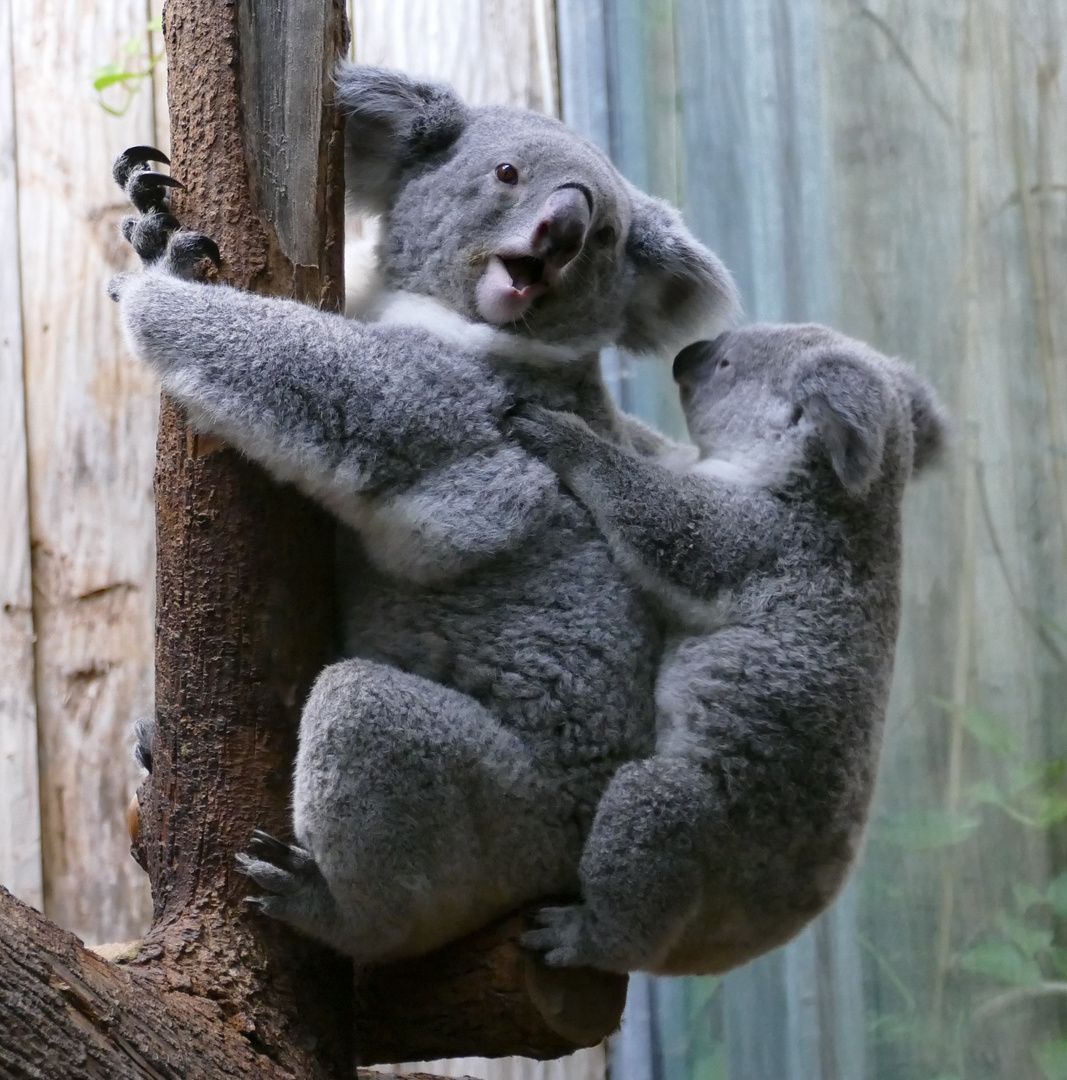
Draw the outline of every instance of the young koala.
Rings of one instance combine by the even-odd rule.
[[[304,708],[293,790],[295,849],[258,834],[242,868],[263,889],[259,908],[367,963],[424,953],[534,899],[578,892],[578,862],[601,793],[620,764],[652,752],[659,631],[643,595],[623,574],[585,507],[560,488],[555,473],[502,434],[501,420],[518,397],[574,412],[610,442],[652,455],[666,444],[614,408],[601,380],[597,350],[608,343],[671,351],[734,309],[734,287],[720,262],[688,233],[673,210],[633,189],[594,146],[550,118],[514,109],[466,107],[450,90],[382,70],[345,66],[338,75],[338,97],[347,122],[347,183],[354,206],[381,214],[375,322],[348,319],[190,279],[200,257],[220,255],[208,239],[179,230],[166,208],[164,178],[143,168],[157,153],[142,147],[120,158],[115,174],[142,215],[123,226],[146,269],[112,284],[129,341],[200,430],[216,434],[322,502],[353,530],[370,565],[343,601],[348,659],[323,671]]]
[[[511,427],[520,444],[547,461],[594,517],[621,566],[663,608],[670,636],[657,681],[656,753],[620,767],[602,798],[581,861],[582,904],[544,910],[525,942],[546,952],[547,963],[671,974],[720,973],[786,942],[833,900],[857,854],[872,794],[898,625],[902,495],[908,478],[935,458],[945,436],[942,412],[929,386],[907,367],[829,329],[814,325],[756,325],[684,348],[673,365],[697,459],[678,472],[602,439],[578,417],[529,404],[517,408]]]

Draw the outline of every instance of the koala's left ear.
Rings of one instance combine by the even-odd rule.
[[[892,406],[892,391],[884,374],[871,364],[846,353],[823,351],[812,357],[798,375],[793,398],[814,425],[829,453],[834,470],[846,490],[855,495],[864,494],[881,469],[887,427]]]
[[[691,235],[676,210],[665,203],[631,188],[632,218],[625,251],[636,268],[635,287],[627,305],[625,326],[618,345],[636,352],[655,352],[672,355],[678,348],[701,337],[712,336],[740,313],[739,299],[732,277],[720,260]]]

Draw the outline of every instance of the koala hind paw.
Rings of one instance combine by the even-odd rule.
[[[319,876],[313,857],[307,851],[297,846],[285,844],[264,831],[256,830],[249,841],[249,853],[238,853],[236,857],[239,872],[250,878],[258,885],[269,893],[279,897],[293,896],[306,886],[308,879]],[[270,898],[260,897],[246,899],[253,906],[263,907],[262,901]]]
[[[519,939],[521,944],[530,950],[543,953],[545,963],[552,967],[569,967],[589,965],[592,958],[585,954],[587,908],[581,904],[559,907],[544,907],[535,913],[533,919],[538,928],[523,932]]]

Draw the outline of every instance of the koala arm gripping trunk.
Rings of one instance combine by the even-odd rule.
[[[226,287],[185,281],[156,267],[123,280],[118,289],[124,325],[134,350],[160,374],[164,390],[184,404],[195,427],[222,436],[284,480],[294,481],[344,516],[344,501],[401,490],[467,455],[507,449],[497,425],[508,404],[506,391],[480,361],[419,331],[354,323],[294,302],[251,295]]]

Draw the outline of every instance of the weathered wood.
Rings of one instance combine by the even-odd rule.
[[[352,3],[353,55],[357,62],[399,68],[415,75],[447,81],[472,105],[501,104],[535,109],[554,115],[558,110],[554,4],[549,0],[392,0],[388,2]]]
[[[158,395],[154,377],[126,350],[104,283],[117,270],[130,268],[129,253],[116,234],[123,200],[109,178],[110,162],[123,146],[152,140],[151,102],[143,94],[123,118],[108,116],[97,104],[91,89],[92,72],[121,53],[122,43],[146,24],[144,0],[108,0],[88,6],[68,0],[12,0],[21,282],[29,472],[45,911],[56,921],[92,941],[142,934],[149,922],[150,900],[145,877],[129,859],[123,810],[139,779],[129,751],[129,722],[152,709],[152,625],[154,609],[151,482]]]
[[[351,970],[341,959],[267,920],[245,916],[239,904],[248,884],[235,872],[234,857],[255,827],[287,831],[289,783],[300,706],[315,674],[332,653],[333,527],[326,514],[227,448],[208,454],[167,401],[161,412],[157,473],[157,730],[151,779],[142,791],[140,845],[152,882],[156,919],[133,967],[164,970],[194,993],[221,1000],[264,1055],[300,1077],[345,1075],[351,1064]],[[329,73],[347,43],[343,5],[323,0],[321,17],[286,27],[286,40],[259,29],[278,20],[282,4],[229,5],[210,0],[174,0],[165,11],[173,169],[187,185],[174,207],[185,223],[209,233],[223,251],[225,277],[240,287],[309,300],[336,311],[341,304],[343,183],[340,122],[326,101]],[[282,238],[263,193],[278,186],[287,192],[293,212]],[[277,118],[265,93],[272,78],[292,89],[291,107]],[[307,232],[293,261],[292,228]]]
[[[25,421],[17,203],[10,8],[6,2],[0,8],[0,249],[6,253],[4,270],[0,275],[0,516],[0,789],[5,803],[0,811],[0,881],[25,901],[39,908],[43,905],[41,860],[33,633],[29,533],[26,428]]]

